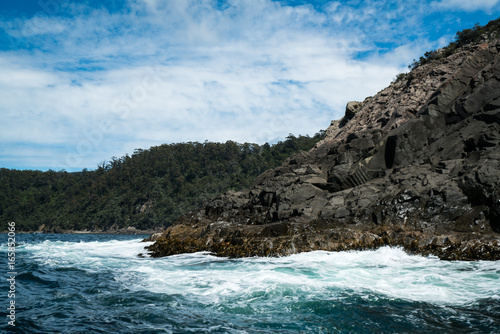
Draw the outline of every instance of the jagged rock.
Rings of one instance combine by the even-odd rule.
[[[339,124],[339,128],[341,128],[354,117],[357,112],[361,110],[363,103],[361,102],[352,101],[347,103],[344,117],[340,120]]]
[[[282,255],[319,249],[334,250],[375,248],[384,245],[401,245],[410,252],[437,255],[444,259],[500,259],[500,84],[500,39],[491,40],[467,45],[446,58],[430,62],[417,68],[376,95],[362,102],[349,102],[343,120],[333,122],[326,132],[326,138],[311,150],[291,157],[282,166],[259,175],[251,189],[240,192],[227,192],[210,201],[202,208],[188,213],[167,230],[150,249],[154,257],[189,251],[208,250],[223,256]]]

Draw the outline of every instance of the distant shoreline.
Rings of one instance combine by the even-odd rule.
[[[159,232],[159,230],[129,230],[124,231],[120,230],[114,231],[83,231],[66,230],[62,231],[52,231],[48,232],[40,231],[16,231],[16,234],[97,234],[114,235],[112,234],[119,235],[150,235]],[[1,233],[9,233],[5,230],[0,232]]]

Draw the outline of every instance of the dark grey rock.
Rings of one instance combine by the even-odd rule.
[[[467,249],[485,259],[500,258],[493,243],[500,241],[500,128],[500,41],[495,39],[458,50],[448,58],[420,66],[400,80],[364,102],[349,102],[343,120],[332,122],[325,139],[309,152],[302,152],[290,158],[281,166],[260,175],[250,189],[238,193],[228,192],[210,201],[201,209],[188,213],[164,233],[164,240],[179,240],[178,250],[210,250],[221,255],[238,256],[284,254],[318,249],[337,250],[393,244],[403,245],[411,251],[435,253],[445,258],[454,258],[448,249]],[[156,255],[175,253],[175,249],[163,252],[158,246]]]

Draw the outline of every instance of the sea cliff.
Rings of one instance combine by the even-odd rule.
[[[262,173],[248,190],[237,192],[227,192],[211,200],[201,207],[184,215],[161,235],[152,236],[156,241],[148,250],[156,257],[187,252],[208,251],[218,255],[234,257],[280,255],[316,250],[372,249],[385,245],[400,246],[413,253],[434,255],[447,260],[500,260],[500,42],[498,30],[490,31],[450,52],[444,49],[434,52],[431,58],[414,66],[409,73],[400,75],[390,86],[361,102],[348,102],[344,118],[332,122],[326,133],[326,138],[309,151],[294,155],[279,167]]]

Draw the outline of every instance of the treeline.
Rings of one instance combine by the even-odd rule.
[[[430,62],[430,61],[445,58],[454,53],[458,48],[470,43],[481,41],[484,35],[490,35],[494,32],[496,34],[495,38],[499,38],[498,33],[500,30],[500,17],[499,19],[490,21],[489,23],[484,26],[477,24],[471,29],[465,29],[456,33],[454,41],[442,49],[437,51],[435,50],[427,52],[417,60],[413,60],[412,64],[408,66],[411,70],[412,69]]]
[[[55,232],[69,230],[107,231],[121,228],[134,227],[141,230],[147,230],[168,226],[185,212],[198,206],[208,199],[228,189],[238,190],[248,187],[256,176],[268,169],[276,167],[292,154],[302,150],[308,150],[326,135],[321,131],[312,137],[289,135],[286,140],[273,145],[241,144],[231,141],[224,143],[204,142],[194,142],[160,145],[146,150],[136,149],[133,154],[118,158],[114,157],[108,162],[100,164],[96,170],[79,172],[18,170],[0,169],[0,216],[2,222],[15,221],[19,231],[36,231],[42,228],[46,232]]]

